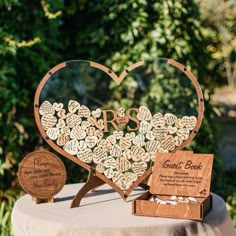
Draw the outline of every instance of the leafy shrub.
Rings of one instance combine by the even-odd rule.
[[[1,132],[0,141],[0,167],[1,211],[5,229],[9,226],[9,213],[12,208],[15,198],[20,195],[7,195],[8,188],[12,190],[17,186],[16,175],[18,164],[25,155],[40,147],[49,148],[44,142],[40,136],[34,121],[33,110],[33,99],[36,88],[41,79],[49,69],[60,62],[75,59],[86,59],[98,62],[112,68],[115,72],[120,71],[127,65],[144,59],[162,57],[171,58],[187,66],[198,79],[204,92],[206,109],[203,124],[198,134],[189,147],[196,152],[214,153],[216,149],[216,141],[214,137],[214,128],[211,120],[215,116],[209,103],[213,91],[211,78],[214,72],[210,70],[211,57],[207,50],[207,44],[202,34],[198,8],[193,0],[178,1],[174,0],[160,2],[152,0],[126,0],[121,3],[116,0],[96,1],[85,0],[81,1],[30,1],[26,3],[16,0],[0,1],[0,128]],[[74,164],[64,159],[69,175],[68,182],[78,182],[85,179],[86,172]],[[216,193],[221,180],[222,166],[216,156],[212,183]],[[175,94],[174,88],[170,93]],[[12,200],[7,202],[6,197]],[[19,193],[18,188],[14,192]]]

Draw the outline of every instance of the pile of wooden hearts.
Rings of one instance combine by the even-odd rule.
[[[99,108],[92,111],[86,106],[74,100],[70,100],[68,104],[68,110],[65,111],[63,103],[54,103],[52,104],[48,101],[44,101],[39,108],[39,112],[41,116],[41,123],[49,138],[68,153],[79,158],[83,162],[96,166],[96,170],[103,174],[123,190],[127,190],[153,163],[156,152],[168,152],[172,151],[183,143],[189,136],[196,124],[197,120],[195,116],[186,116],[179,118],[170,113],[163,114],[159,113],[152,115],[150,111],[146,106],[142,106],[138,109],[137,118],[140,122],[140,128],[135,132],[114,131],[110,136],[104,137],[104,122],[101,116],[103,111]],[[125,117],[125,108],[120,108],[116,110],[119,123],[122,127],[130,121]]]

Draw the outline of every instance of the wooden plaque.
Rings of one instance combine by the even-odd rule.
[[[182,196],[201,197],[205,197],[209,195],[211,179],[212,172],[213,158],[213,154],[195,154],[190,151],[178,151],[175,153],[157,153],[155,162],[153,170],[152,182],[150,190],[151,194],[170,195]]]
[[[50,199],[60,191],[64,185],[66,180],[66,170],[64,165],[62,161],[54,154],[50,152],[43,150],[38,150],[40,151],[35,151],[28,154],[21,162],[19,166],[18,173],[18,177],[21,187],[29,194],[34,198],[43,199]]]

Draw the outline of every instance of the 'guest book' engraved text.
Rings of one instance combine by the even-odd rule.
[[[201,162],[198,164],[192,164],[194,163],[190,160],[189,160],[185,163],[181,161],[179,162],[173,163],[169,160],[166,160],[163,164],[163,168],[176,169],[187,169],[196,170],[200,170],[202,169],[202,165]]]

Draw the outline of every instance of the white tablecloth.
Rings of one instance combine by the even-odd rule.
[[[55,196],[55,203],[50,203],[36,204],[31,201],[31,196],[27,195],[20,198],[15,204],[12,213],[12,223],[15,236],[109,236],[159,236],[187,236],[192,235],[211,236],[236,236],[236,232],[232,224],[231,220],[225,207],[225,202],[217,195],[213,194],[213,208],[205,218],[203,222],[165,218],[136,216],[132,215],[132,205],[131,200],[139,196],[144,191],[140,189],[134,190],[126,203],[109,185],[103,185],[94,191],[89,193],[82,199],[80,207],[71,209],[70,206],[73,197],[82,186],[82,184],[73,184],[71,185],[65,185],[61,192]]]

